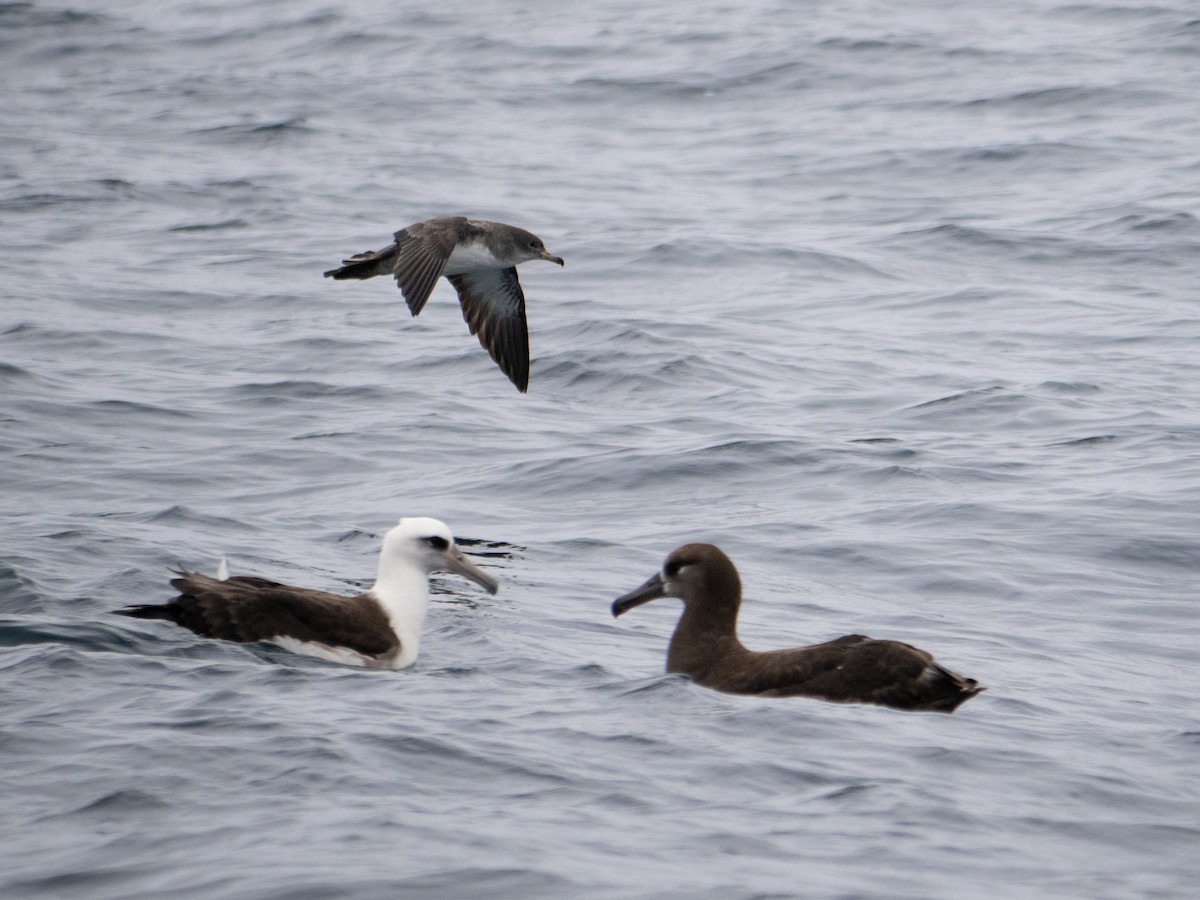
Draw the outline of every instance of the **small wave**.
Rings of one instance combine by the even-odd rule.
[[[0,25],[7,29],[25,26],[30,27],[57,27],[81,24],[102,24],[111,20],[102,14],[69,9],[51,9],[43,8],[32,3],[15,2],[0,4]]]
[[[166,809],[173,806],[157,795],[140,789],[132,788],[119,790],[106,794],[64,815],[89,814],[114,814],[122,815],[132,812],[140,812],[153,809]]]
[[[430,898],[491,897],[581,896],[586,886],[556,874],[532,869],[468,867],[448,869],[443,871],[397,880],[389,879],[378,886],[380,896],[418,896]],[[329,896],[336,896],[344,890],[344,883],[338,882],[330,885],[332,892]],[[326,896],[323,892],[315,896]]]
[[[1110,443],[1119,439],[1118,435],[1108,434],[1104,434],[1060,441],[1051,443],[1049,446],[1060,446],[1064,447],[1077,446],[1091,446]]]
[[[15,380],[33,378],[33,374],[24,368],[11,364],[0,362],[0,379],[15,381]]]
[[[90,402],[85,404],[87,408],[112,413],[129,413],[148,416],[187,419],[192,418],[192,414],[186,411],[132,401],[111,399]]]
[[[850,51],[856,53],[869,53],[874,55],[882,51],[925,51],[929,49],[928,45],[922,43],[892,39],[835,37],[822,40],[818,42],[818,46],[827,48]]]
[[[201,513],[187,506],[179,504],[173,504],[167,507],[135,513],[123,514],[118,517],[123,521],[146,523],[188,523],[204,526],[218,533],[226,532],[243,532],[248,527],[245,521],[230,517]]]
[[[1174,568],[1181,572],[1194,572],[1197,561],[1200,557],[1200,543],[1193,541],[1147,538],[1131,540],[1112,550],[1111,557],[1137,563],[1150,563],[1157,569],[1165,566]]]
[[[302,135],[312,133],[313,129],[307,125],[305,117],[295,117],[290,119],[265,123],[256,123],[250,122],[199,129],[193,134],[234,142],[249,142],[271,144]]]
[[[26,212],[47,209],[57,209],[66,205],[89,203],[103,203],[126,202],[137,198],[139,191],[136,185],[124,180],[102,178],[75,182],[58,183],[64,190],[32,192],[18,195],[0,200],[0,209],[12,212]]]
[[[179,225],[168,228],[167,231],[173,233],[189,233],[213,231],[220,231],[250,227],[245,219],[235,218],[212,223],[199,223]]]
[[[640,679],[630,682],[621,682],[616,685],[618,696],[631,696],[641,694],[653,694],[665,692],[676,692],[681,684],[687,684],[692,681],[687,675],[677,674],[667,674]]]
[[[43,644],[69,646],[88,650],[127,651],[137,646],[138,640],[115,627],[95,622],[46,618],[37,616],[0,615],[0,646],[17,647]]]
[[[1000,386],[990,386],[990,387],[974,389],[955,393],[913,405],[909,409],[918,410],[949,405],[955,405],[966,402],[974,403],[982,399],[1005,393],[1006,389]]]
[[[273,403],[285,398],[303,400],[336,397],[352,397],[366,399],[384,399],[384,393],[377,387],[360,385],[349,386],[313,381],[285,380],[284,381],[260,383],[247,383],[233,387],[233,392],[245,399]]]
[[[34,581],[14,565],[0,561],[0,604],[5,612],[19,612],[32,613],[40,610],[42,605],[42,595]]]
[[[1029,245],[1028,237],[1014,233],[952,223],[947,223],[928,228],[906,231],[887,240],[912,238],[932,241],[937,243],[982,248],[990,250],[1001,249],[1024,251]],[[944,252],[953,252],[949,248]]]
[[[1084,85],[1067,85],[1016,92],[966,101],[960,105],[966,108],[993,107],[1020,107],[1038,110],[1061,107],[1079,107],[1080,111],[1106,105],[1152,104],[1162,102],[1165,95],[1161,92],[1142,89],[1099,87]]]
[[[1071,394],[1094,394],[1102,390],[1098,385],[1087,382],[1074,382],[1056,381],[1052,380],[1043,382],[1039,386],[1040,388],[1058,393]]]
[[[1060,163],[1065,159],[1094,158],[1096,151],[1092,148],[1061,142],[1032,141],[1027,143],[1017,144],[1010,143],[981,147],[971,147],[956,151],[954,155],[959,160],[997,163],[1018,162],[1027,166],[1031,161]]]
[[[897,438],[863,438],[849,440],[848,443],[854,444],[863,448],[864,452],[870,452],[872,457],[881,459],[888,458],[910,460],[916,458],[920,455],[918,451],[901,443]]]
[[[1106,220],[1091,226],[1088,230],[1094,232],[1128,235],[1143,238],[1154,238],[1162,235],[1195,237],[1200,234],[1200,219],[1187,212],[1176,210],[1156,209],[1134,206],[1101,211],[1109,216]]]

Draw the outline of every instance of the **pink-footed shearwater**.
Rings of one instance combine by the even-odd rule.
[[[180,595],[166,604],[129,606],[115,612],[136,618],[169,620],[203,636],[242,642],[267,641],[291,651],[341,663],[372,668],[404,669],[416,660],[428,603],[428,575],[435,571],[451,571],[472,580],[492,594],[498,589],[498,582],[466,560],[447,526],[434,518],[403,518],[385,535],[379,559],[377,579],[367,592],[349,597],[316,590],[294,587],[255,577],[236,576],[223,580],[184,570],[171,583]]]
[[[414,317],[420,314],[440,276],[445,275],[457,292],[465,321],[495,362],[522,393],[528,391],[529,353],[525,303],[516,268],[519,263],[539,259],[564,265],[563,259],[549,253],[540,238],[525,230],[507,224],[456,217],[438,217],[411,225],[394,233],[394,243],[382,250],[362,252],[344,261],[341,267],[323,273],[337,280],[370,278],[379,275],[393,275]]]
[[[937,664],[929,653],[900,642],[851,634],[826,643],[767,652],[749,651],[738,639],[736,626],[741,598],[741,583],[734,564],[717,546],[695,542],[679,547],[668,556],[660,571],[638,588],[613,601],[612,610],[614,617],[656,598],[671,597],[683,600],[684,608],[669,645],[666,671],[686,674],[699,684],[724,692],[776,697],[808,696],[836,702],[877,704],[901,709],[952,712],[957,706],[984,690],[975,680],[963,677]]]

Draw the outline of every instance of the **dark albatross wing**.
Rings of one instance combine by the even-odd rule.
[[[470,329],[500,368],[521,392],[527,392],[529,376],[529,347],[524,295],[520,285],[516,267],[506,269],[478,270],[463,274],[446,276],[458,294],[464,318]]]
[[[365,655],[377,657],[390,654],[400,646],[386,615],[377,602],[368,594],[346,597],[321,591],[293,587],[257,577],[239,576],[221,580],[198,573],[183,571],[171,583],[180,595],[166,604],[135,605],[118,610],[119,614],[146,619],[163,619],[174,622],[203,636],[242,642],[265,641],[282,637],[334,647],[345,647]]]
[[[952,712],[957,706],[984,690],[975,680],[960,676],[935,662],[931,654],[903,642],[873,639],[862,635],[848,635],[829,642],[812,646],[753,654],[755,666],[744,674],[747,692],[771,696],[812,696],[836,702],[866,702],[902,709]]]

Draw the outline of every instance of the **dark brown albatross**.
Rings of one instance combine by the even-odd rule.
[[[687,674],[697,683],[723,692],[776,697],[808,696],[836,702],[877,704],[900,709],[949,712],[986,688],[937,664],[929,653],[900,642],[851,634],[826,643],[768,652],[754,652],[741,645],[735,628],[741,600],[741,583],[733,562],[717,547],[697,542],[679,547],[668,556],[660,573],[612,603],[614,617],[661,596],[683,600],[684,609],[669,645],[666,671]]]
[[[377,275],[393,275],[414,317],[420,314],[440,276],[446,276],[457,292],[465,321],[494,361],[521,392],[527,392],[529,373],[528,332],[523,294],[515,265],[538,258],[564,266],[563,259],[549,253],[540,238],[525,230],[507,224],[456,217],[438,217],[408,226],[394,233],[394,243],[384,249],[356,254],[339,267],[323,274],[336,280],[372,278]]]
[[[370,668],[404,668],[416,661],[428,603],[428,575],[435,571],[452,571],[476,582],[490,593],[496,593],[498,582],[466,560],[445,523],[430,517],[403,518],[384,536],[376,580],[368,591],[353,597],[286,585],[261,578],[240,575],[225,580],[183,570],[171,583],[180,593],[170,603],[131,605],[115,612],[136,618],[168,620],[207,637],[243,642],[268,641],[291,651],[336,662]]]

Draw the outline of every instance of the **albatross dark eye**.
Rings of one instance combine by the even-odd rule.
[[[665,565],[664,570],[664,574],[669,578],[675,577],[679,572],[683,564],[677,560],[672,560]]]
[[[434,535],[425,538],[426,542],[432,547],[437,550],[446,550],[449,546],[449,542],[443,537]]]

